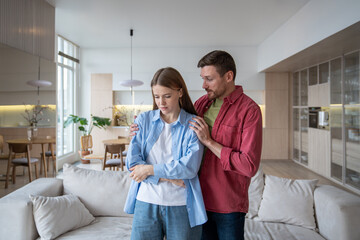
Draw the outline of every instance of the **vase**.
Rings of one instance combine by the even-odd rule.
[[[36,139],[36,138],[38,134],[38,129],[36,125],[31,125],[31,126],[27,128],[27,134],[28,140],[31,140]]]

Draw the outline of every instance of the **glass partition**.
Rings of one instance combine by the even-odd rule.
[[[360,189],[360,106],[345,106],[345,116],[344,120],[345,130],[345,145],[346,153],[345,157],[346,163],[346,183],[356,188]]]
[[[331,177],[335,178],[340,181],[342,181],[342,176],[343,176],[342,172],[343,164],[343,148],[342,125],[342,119],[343,111],[341,106],[337,107],[331,107],[329,111],[330,122],[331,144]]]
[[[320,64],[319,67],[319,84],[326,83],[328,82],[329,78],[329,62],[325,62],[327,63]]]
[[[314,85],[316,85],[318,82],[318,67],[316,66],[309,68],[309,86]]]
[[[297,106],[301,105],[299,103],[299,72],[297,72],[293,74],[293,106]]]
[[[360,89],[359,78],[359,52],[356,52],[351,54],[345,55],[344,60],[344,104],[358,104],[360,103],[359,94]]]
[[[330,63],[330,104],[342,104],[342,96],[341,89],[342,83],[341,70],[342,66],[341,62],[341,58],[333,59]]]
[[[306,70],[302,70],[300,73],[300,105],[303,106],[307,106],[308,104],[308,73],[307,68]]]
[[[300,113],[300,127],[301,133],[301,155],[300,162],[306,165],[308,164],[308,108],[301,108]]]
[[[293,159],[297,161],[300,161],[300,126],[299,128],[300,122],[300,113],[298,108],[293,108]]]

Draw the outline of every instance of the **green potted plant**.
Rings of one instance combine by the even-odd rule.
[[[111,119],[109,118],[104,118],[91,115],[91,116],[90,120],[74,115],[70,115],[66,120],[64,124],[64,128],[70,125],[71,124],[79,124],[78,128],[82,135],[80,139],[81,145],[81,149],[79,153],[82,161],[84,163],[88,163],[91,161],[89,160],[83,160],[82,157],[84,156],[92,153],[92,138],[91,134],[93,127],[97,127],[101,129],[106,129],[106,127],[111,125]]]

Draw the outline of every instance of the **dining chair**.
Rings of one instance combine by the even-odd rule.
[[[120,166],[122,171],[124,170],[124,158],[122,153],[125,149],[125,145],[123,144],[112,144],[110,145],[105,145],[105,153],[103,163],[103,170],[108,167],[111,169],[109,170],[118,170]],[[108,153],[110,153],[110,160],[109,158]]]
[[[35,175],[37,179],[38,177],[37,164],[39,160],[36,158],[31,158],[30,156],[31,144],[17,143],[9,143],[9,156],[8,160],[7,171],[5,187],[6,188],[8,187],[8,183],[10,172],[11,166],[12,168],[12,180],[13,184],[15,184],[16,178],[16,168],[17,166],[21,166],[28,167],[29,179],[30,183],[32,180],[32,176],[31,165],[35,165]],[[13,153],[16,154],[25,154],[25,157],[15,158],[13,157]]]
[[[121,153],[123,153],[123,157],[126,158],[127,154],[127,151],[126,150]],[[122,136],[118,136],[118,139],[126,139],[127,137]]]
[[[48,146],[48,151],[45,152],[45,155],[47,163],[47,167],[46,171],[48,172],[49,168],[49,159],[52,158],[53,164],[53,172],[56,172],[56,150],[55,152],[53,144],[49,143]],[[43,158],[43,154],[41,151],[40,156],[41,162],[46,160],[41,159]],[[43,164],[40,164],[40,174],[42,174],[42,172]],[[54,154],[54,158],[52,155],[52,150]]]
[[[9,154],[8,154],[4,152],[4,138],[1,134],[0,137],[0,160],[7,160],[9,158]]]

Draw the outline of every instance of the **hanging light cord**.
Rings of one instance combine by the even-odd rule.
[[[39,55],[39,63],[38,76],[38,80],[40,80],[40,60],[41,60]],[[37,94],[39,97],[39,92],[40,86],[37,86]]]
[[[133,79],[132,74],[132,41],[133,33],[133,29],[130,29],[131,43],[131,76],[130,80],[132,80]]]

